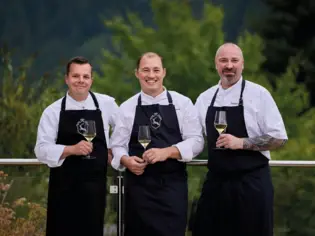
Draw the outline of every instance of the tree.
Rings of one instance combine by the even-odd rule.
[[[298,55],[300,56],[299,67],[299,72],[296,76],[298,82],[302,82],[306,84],[311,95],[311,102],[313,106],[315,103],[315,94],[314,92],[315,84],[314,80],[315,72],[315,32],[311,29],[315,20],[315,2],[311,0],[300,1],[288,0],[263,0],[268,9],[268,13],[254,28],[264,40],[266,45],[264,51],[264,55],[268,58],[261,67],[272,75],[278,76],[285,72],[288,65],[290,57]]]
[[[0,95],[0,108],[1,112],[0,121],[0,154],[1,158],[29,158],[34,156],[33,150],[36,139],[37,127],[40,116],[44,108],[60,95],[60,91],[57,90],[57,87],[44,87],[47,85],[45,80],[41,80],[36,84],[27,85],[28,80],[26,74],[31,65],[34,58],[31,57],[19,68],[15,70],[11,63],[11,55],[7,48],[4,47],[0,49],[0,54],[3,59],[3,62],[0,68],[1,72],[2,83]]]
[[[106,93],[115,97],[120,103],[139,91],[138,80],[133,76],[137,58],[144,52],[154,51],[162,55],[167,71],[167,75],[165,79],[165,84],[168,89],[177,91],[188,96],[194,101],[199,94],[218,82],[218,77],[214,65],[214,57],[217,49],[224,41],[224,34],[222,30],[223,11],[206,2],[202,17],[194,18],[189,5],[182,1],[152,0],[152,8],[155,27],[147,26],[137,15],[129,13],[127,21],[118,16],[105,22],[105,27],[113,32],[112,43],[115,52],[103,51],[104,59],[100,61],[101,73],[97,76],[94,87],[97,91]],[[284,75],[277,77],[276,86],[272,85],[266,74],[260,68],[265,59],[262,53],[265,44],[260,37],[245,32],[238,39],[238,44],[242,47],[245,60],[244,78],[258,83],[266,87],[271,93],[276,101],[283,116],[287,129],[290,138],[284,149],[272,153],[273,159],[311,159],[315,146],[312,142],[314,135],[311,129],[315,124],[314,120],[309,118],[314,116],[314,110],[310,110],[302,115],[302,111],[309,106],[307,92],[304,86],[296,83],[295,78],[297,70],[293,60]],[[276,211],[276,235],[312,235],[306,232],[313,232],[315,225],[312,220],[313,216],[307,213],[312,212],[315,208],[308,204],[314,190],[314,178],[304,176],[299,169],[279,168],[273,170],[274,182],[276,189],[275,201]],[[199,196],[200,184],[204,179],[205,168],[189,168],[190,200],[195,196]],[[289,200],[296,200],[300,202],[299,208],[293,207]],[[303,217],[298,225],[294,224],[297,217]],[[206,159],[205,151],[199,158]],[[305,185],[311,193],[302,190]],[[290,181],[293,185],[285,185],[286,181]],[[283,201],[283,196],[288,196],[287,201]],[[302,234],[295,233],[298,229]],[[298,189],[299,193],[293,192]]]
[[[16,68],[12,66],[11,54],[7,46],[0,48],[0,56],[1,60],[0,67],[1,88],[0,93],[0,158],[34,158],[34,146],[36,141],[37,127],[41,114],[45,107],[61,95],[61,90],[58,90],[60,84],[49,85],[45,79],[38,79],[36,83],[29,83],[30,79],[27,77],[27,73],[33,63],[34,57],[32,56],[25,60],[21,66]],[[15,207],[13,201],[21,197],[21,191],[24,197],[41,204],[45,200],[47,185],[47,168],[20,167],[18,170],[14,165],[13,167],[2,167],[0,170],[0,193],[1,197],[0,210],[1,219],[4,219],[0,225],[2,235],[20,235],[27,233],[35,235],[43,235],[42,227],[45,220],[44,215],[45,209],[37,204],[31,203],[23,202],[22,207]],[[3,192],[3,180],[10,181],[9,187],[10,189],[8,196],[7,191]],[[2,177],[3,169],[9,174],[9,177]]]

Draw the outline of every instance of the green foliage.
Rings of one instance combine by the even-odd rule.
[[[107,44],[107,35],[92,39],[79,49],[80,54],[90,52],[90,47],[96,52],[104,39],[103,59],[100,63],[100,72],[97,76],[93,89],[111,95],[120,103],[139,91],[139,86],[134,74],[137,58],[146,51],[154,51],[162,55],[167,72],[164,85],[169,89],[177,91],[189,97],[194,101],[199,94],[218,82],[219,78],[214,67],[214,57],[217,49],[224,41],[225,36],[222,31],[223,23],[223,10],[206,2],[202,14],[195,17],[187,1],[152,0],[153,25],[134,13],[128,13],[127,18],[117,17],[105,21],[106,30],[113,32],[112,42]],[[295,77],[300,73],[298,65],[302,65],[310,72],[314,66],[305,56],[300,60],[286,61],[291,54],[285,53],[285,58],[281,58],[279,53],[261,53],[267,49],[271,52],[276,49],[292,52],[286,41],[263,40],[256,35],[245,32],[237,40],[243,51],[245,62],[244,79],[259,83],[268,89],[273,96],[283,117],[289,137],[289,141],[284,148],[272,153],[272,158],[281,160],[311,160],[315,151],[314,138],[314,109],[309,109],[308,94],[304,86],[296,83]],[[30,88],[28,72],[35,58],[25,60],[20,70],[12,67],[11,56],[7,50],[2,49],[3,62],[0,67],[1,75],[0,114],[0,158],[21,157],[32,157],[39,117],[46,106],[64,94],[59,89],[59,84],[52,86],[43,79],[37,81]],[[313,197],[315,182],[312,169],[274,168],[273,173],[275,192],[275,235],[300,236],[314,235],[315,225]],[[68,40],[62,42],[58,39],[52,37],[44,48],[43,60],[48,61],[52,53],[65,45],[69,51],[77,42],[79,27],[73,27]],[[189,168],[190,199],[199,196],[200,188],[206,169],[198,167]],[[283,14],[274,15],[274,20],[264,25],[273,33],[278,33],[282,38],[283,32],[287,39],[292,39],[289,28],[296,25],[289,22],[285,27],[280,27]],[[40,28],[39,38],[44,39],[49,31],[56,33],[53,29],[59,29],[61,34],[67,31],[50,18],[51,12],[47,11],[42,3],[38,12],[47,18],[50,23]],[[285,62],[281,68],[284,73],[274,79],[260,69],[262,64],[266,62],[280,68],[279,58]],[[63,11],[69,16],[65,8],[56,14],[59,22],[64,22]],[[86,9],[85,2],[80,1],[80,9]],[[197,158],[206,159],[206,150]],[[107,219],[113,221],[112,213],[107,213]],[[312,50],[306,50],[303,54],[311,56]],[[283,17],[288,21],[294,17]],[[32,36],[26,32],[25,37]],[[309,43],[310,49],[315,46]],[[301,14],[305,12],[297,9]],[[20,21],[19,26],[25,21]],[[21,27],[27,31],[27,27]]]
[[[39,59],[33,67],[34,73],[40,75],[47,71],[54,71],[56,66],[60,61],[74,56],[79,54],[81,46],[94,37],[98,38],[99,34],[109,34],[104,29],[101,19],[107,19],[116,15],[120,15],[124,16],[126,10],[139,13],[141,19],[149,24],[152,22],[152,15],[150,9],[150,0],[124,0],[116,1],[112,0],[108,1],[95,0],[93,1],[77,0],[75,5],[61,0],[56,0],[51,2],[47,1],[34,0],[31,2],[24,0],[2,0],[0,3],[0,42],[6,42],[10,44],[10,48],[13,48],[19,53],[15,54],[14,62],[20,64],[21,60],[31,53],[35,52],[39,52]],[[226,0],[210,0],[226,9],[224,20],[224,29],[227,40],[235,40],[239,32],[246,26],[244,18],[249,17],[259,19],[262,11],[261,5],[259,0],[236,0],[232,1]],[[107,47],[106,41],[91,45],[91,51],[87,51],[86,56],[96,57],[100,55],[100,47]],[[202,7],[202,1],[187,1],[193,7],[194,15],[199,16],[199,12]],[[94,50],[97,46],[98,52]],[[86,17],[88,12],[89,17]]]
[[[1,67],[2,78],[1,82],[0,107],[1,112],[0,121],[0,158],[28,158],[33,156],[33,149],[36,139],[37,126],[41,113],[45,107],[60,95],[59,91],[52,87],[43,87],[47,85],[44,80],[41,80],[32,87],[26,84],[27,79],[26,74],[32,63],[34,58],[30,58],[17,70],[13,69],[10,59],[10,53],[5,48],[1,48],[1,53],[3,60]]]
[[[315,9],[314,1],[274,0],[263,0],[262,2],[267,6],[268,12],[263,16],[259,22],[256,22],[254,30],[259,33],[266,43],[264,54],[268,59],[262,66],[267,71],[276,76],[286,72],[286,69],[290,63],[290,57],[300,54],[301,60],[297,62],[299,67],[300,72],[296,76],[298,81],[306,83],[311,96],[310,97],[313,106],[315,103],[315,95],[314,91],[315,85],[314,79],[315,63],[315,33],[311,29],[315,20]]]
[[[146,51],[153,51],[159,53],[163,58],[164,64],[167,69],[167,75],[164,81],[167,88],[171,90],[175,90],[188,96],[194,101],[199,94],[218,82],[219,78],[215,70],[214,57],[218,46],[223,43],[224,35],[221,28],[222,26],[223,14],[222,10],[210,4],[205,4],[203,15],[198,19],[194,18],[189,5],[179,1],[152,0],[152,7],[155,27],[146,26],[137,15],[129,13],[127,21],[117,17],[105,22],[106,27],[113,32],[112,45],[115,51],[103,50],[104,59],[100,64],[102,73],[97,76],[95,87],[99,92],[103,92],[114,96],[120,103],[139,91],[138,81],[133,75],[137,58]],[[315,147],[312,141],[315,135],[312,128],[315,124],[314,118],[314,110],[303,113],[309,106],[308,94],[304,86],[296,83],[295,79],[297,71],[296,60],[289,65],[285,74],[278,77],[272,85],[268,76],[261,69],[261,65],[267,60],[262,53],[265,46],[264,41],[258,36],[246,32],[238,38],[238,44],[243,50],[245,61],[244,79],[258,83],[268,89],[274,98],[284,119],[289,137],[289,141],[284,148],[272,153],[273,159],[293,160],[300,159],[312,159]],[[294,232],[302,232],[306,235],[311,235],[315,227],[313,216],[310,214],[315,208],[309,205],[310,193],[314,193],[314,180],[310,176],[310,172],[296,169],[278,168],[273,170],[274,183],[275,187],[276,235],[302,235]],[[200,188],[205,172],[205,168],[189,168],[190,177],[189,182],[191,199],[199,195]],[[198,157],[206,160],[206,151]],[[295,224],[297,218],[300,218],[299,224]],[[297,201],[302,203],[293,205]]]
[[[136,66],[136,61],[141,54],[147,51],[153,51],[157,52],[163,56],[164,63],[167,68],[167,76],[165,79],[165,84],[168,89],[173,89],[190,96],[194,101],[199,93],[215,81],[217,77],[215,73],[213,62],[213,58],[216,49],[223,41],[223,34],[220,30],[222,23],[223,14],[221,10],[209,4],[205,5],[203,16],[200,20],[192,18],[192,13],[188,4],[182,4],[178,7],[179,2],[173,1],[152,1],[152,8],[154,12],[154,18],[157,30],[147,26],[134,14],[128,14],[128,25],[122,18],[117,17],[105,22],[106,26],[114,32],[113,41],[114,53],[104,49],[104,61],[101,65],[102,77],[96,81],[96,86],[98,90],[109,93],[116,97],[118,101],[122,101],[129,97],[139,90],[138,82],[133,73]],[[193,82],[195,87],[188,86]]]
[[[277,225],[276,231],[278,235],[310,236],[315,234],[315,217],[313,213],[315,209],[312,199],[315,191],[315,179],[313,174],[314,168],[296,168],[284,167],[282,168],[274,168],[273,173],[275,193],[275,221]],[[284,75],[276,79],[276,84],[277,89],[274,91],[273,95],[282,113],[286,126],[287,131],[289,136],[289,140],[285,147],[274,153],[278,159],[293,160],[314,160],[315,146],[313,141],[315,137],[314,126],[314,121],[315,113],[313,108],[303,113],[309,106],[308,94],[304,85],[297,85],[295,80],[297,71],[295,60],[291,65]]]
[[[58,83],[54,86],[49,85],[45,79],[41,79],[36,83],[29,84],[28,70],[31,68],[35,57],[28,58],[20,67],[15,69],[11,63],[11,55],[7,48],[0,48],[0,54],[3,59],[0,68],[1,75],[0,108],[1,112],[0,119],[0,158],[34,158],[34,146],[36,141],[37,127],[41,114],[45,107],[57,98],[61,96]],[[2,235],[20,235],[25,234],[38,235],[42,235],[44,225],[41,225],[45,219],[44,214],[45,209],[34,203],[30,203],[27,205],[23,203],[25,205],[25,209],[21,211],[20,207],[17,208],[12,205],[1,205],[0,208],[6,223],[0,227],[7,233]],[[42,196],[46,196],[47,188],[47,168],[36,168],[36,170],[26,167],[23,171],[8,167],[4,168],[12,177],[14,189],[10,187],[10,192],[6,199],[12,201],[25,196],[42,204],[44,200]],[[28,215],[20,218],[19,212],[27,212]],[[16,214],[17,218],[10,218],[10,214]]]
[[[10,202],[7,201],[6,197],[9,192],[14,184],[14,180],[8,181],[8,175],[2,171],[0,171],[0,236],[24,236],[26,235],[43,236],[45,232],[46,218],[46,209],[36,203],[28,201],[26,198],[22,198],[14,199],[14,201]]]

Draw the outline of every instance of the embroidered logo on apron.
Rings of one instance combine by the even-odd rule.
[[[82,135],[86,133],[87,132],[88,124],[86,120],[82,118],[77,122],[76,126],[77,128],[77,132]]]
[[[158,113],[154,113],[150,118],[151,126],[153,129],[157,129],[161,126],[162,118],[160,114]]]

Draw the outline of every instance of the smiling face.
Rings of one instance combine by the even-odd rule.
[[[138,68],[136,70],[135,74],[136,76],[139,80],[142,91],[147,94],[154,97],[158,95],[163,92],[163,80],[166,74],[166,72],[165,68],[163,68],[161,57],[154,53],[147,53],[142,56],[142,57],[139,62]]]
[[[91,65],[89,63],[83,64],[71,63],[69,66],[69,70],[66,76],[65,77],[65,81],[68,86],[69,90],[69,93],[71,97],[78,101],[81,101],[86,99],[89,93],[89,91],[93,82]]]
[[[231,43],[228,43],[223,45],[218,49],[215,60],[216,68],[221,79],[221,84],[223,88],[227,88],[230,87],[238,81],[241,77],[242,72],[243,70],[244,62],[242,52],[240,48],[236,45]]]

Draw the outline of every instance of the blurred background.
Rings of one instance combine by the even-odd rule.
[[[271,153],[273,160],[315,160],[315,78],[315,0],[156,0],[79,0],[55,1],[0,0],[0,158],[35,158],[33,150],[35,144],[38,121],[45,107],[65,94],[66,88],[63,81],[66,62],[72,57],[80,55],[88,58],[92,63],[95,70],[93,91],[105,93],[116,98],[118,104],[139,91],[139,85],[133,74],[137,59],[145,51],[155,51],[164,58],[164,66],[168,69],[164,84],[168,89],[177,91],[190,97],[194,103],[199,94],[218,82],[219,78],[215,70],[214,59],[217,48],[223,43],[228,41],[236,43],[242,48],[245,60],[244,79],[258,83],[266,87],[272,94],[282,114],[289,138],[288,142],[284,148]],[[44,235],[45,227],[45,212],[49,169],[45,166],[0,166],[0,230],[0,236]],[[275,236],[315,236],[315,167],[272,167],[275,196]],[[189,166],[189,187],[190,208],[199,196],[206,168],[202,167]],[[109,193],[106,214],[105,235],[116,235],[117,209],[117,195]],[[117,174],[109,167],[109,185],[115,184]],[[197,158],[207,159],[206,151]]]

